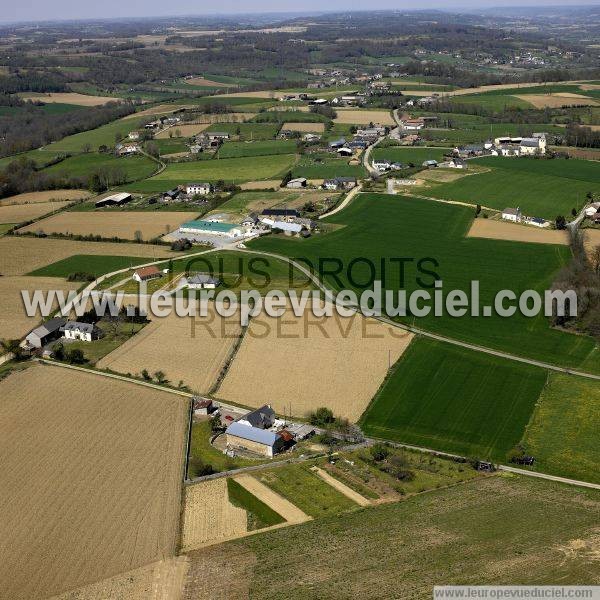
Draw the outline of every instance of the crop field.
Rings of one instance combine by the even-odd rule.
[[[441,163],[444,159],[444,154],[452,152],[450,148],[409,147],[402,147],[391,146],[387,147],[377,147],[372,150],[372,158],[376,160],[382,160],[386,159],[392,162],[400,162],[406,164],[411,163],[419,167],[425,160],[435,160]]]
[[[323,281],[333,289],[353,289],[359,293],[372,288],[372,271],[368,264],[350,264],[358,256],[373,263],[374,279],[385,280],[382,288],[396,292],[404,288],[408,293],[432,284],[435,275],[424,275],[419,272],[418,263],[422,258],[425,269],[434,271],[443,282],[443,290],[463,290],[469,295],[471,280],[479,280],[481,306],[493,305],[493,299],[500,290],[511,289],[518,295],[525,290],[534,289],[539,291],[548,290],[555,273],[571,258],[568,247],[481,239],[465,237],[473,221],[473,209],[464,207],[397,195],[359,194],[344,210],[324,220],[342,226],[332,232],[305,240],[299,245],[297,241],[274,236],[262,238],[251,243],[253,249],[269,251],[290,256],[301,256],[317,268],[322,257],[338,257],[343,265],[339,275],[323,275]],[[524,356],[598,372],[600,363],[598,346],[591,338],[567,334],[550,328],[548,320],[542,315],[527,318],[518,312],[510,319],[466,315],[460,318],[450,317],[444,311],[442,316],[406,317],[404,321],[447,336]],[[412,257],[402,275],[388,257]]]
[[[600,580],[597,567],[599,493],[526,478],[495,476],[417,496],[407,501],[382,505],[262,534],[190,554],[190,573],[183,600],[207,600],[215,590],[233,583],[237,598],[292,600],[299,597],[332,600],[343,598],[431,598],[433,585],[439,582],[441,572],[446,585],[480,585],[482,580],[491,585],[538,585],[542,582],[560,585],[598,584]],[[194,585],[195,577],[206,580],[207,571],[210,576],[202,594]]]
[[[295,155],[280,155],[276,156],[265,156],[206,160],[173,164],[169,164],[163,172],[147,180],[129,185],[128,189],[143,191],[162,191],[190,181],[214,181],[223,180],[227,182],[238,183],[280,177],[293,165],[296,159]]]
[[[228,319],[220,317],[210,306],[207,318],[178,317],[174,314],[164,318],[156,318],[139,333],[98,363],[99,368],[125,373],[139,374],[145,369],[151,374],[159,371],[163,372],[172,385],[182,382],[195,392],[206,393],[210,391],[225,364],[240,333],[239,317]]]
[[[84,242],[67,240],[9,236],[5,236],[0,239],[0,272],[3,276],[16,275],[23,275],[42,268],[75,255],[146,257],[150,259],[174,256],[179,255],[165,247],[147,244],[92,242]]]
[[[0,205],[0,223],[14,223],[16,224],[38,218],[46,214],[63,208],[70,203],[67,201],[56,201],[54,202],[24,204]]]
[[[0,207],[21,204],[46,203],[53,201],[71,201],[90,197],[92,195],[88,190],[65,189],[63,190],[53,190],[34,192],[29,192],[7,197],[0,200]]]
[[[559,108],[565,106],[597,106],[597,102],[593,99],[587,96],[577,94],[565,93],[554,93],[552,94],[538,94],[516,95],[516,97],[527,102],[537,109],[550,108]]]
[[[293,177],[304,177],[311,180],[316,180],[346,176],[360,178],[365,177],[365,168],[361,165],[350,165],[347,158],[340,158],[327,154],[310,154],[301,156],[300,160],[293,170]]]
[[[39,324],[41,320],[40,316],[28,317],[22,302],[21,291],[26,289],[31,295],[36,289],[45,292],[51,290],[61,290],[65,292],[77,289],[80,284],[75,282],[67,282],[63,279],[54,277],[36,277],[16,276],[14,277],[0,277],[0,339],[16,339],[22,337]]]
[[[278,413],[288,412],[301,417],[321,406],[328,406],[337,414],[356,422],[386,376],[390,360],[395,362],[406,349],[413,336],[359,316],[344,318],[337,316],[317,318],[308,311],[301,317],[296,317],[290,309],[280,320],[266,315],[253,319],[233,362],[216,395],[221,398],[249,406],[257,407],[269,402]],[[265,361],[269,362],[269,369],[264,369]]]
[[[99,169],[111,169],[115,168],[123,170],[128,181],[142,179],[148,177],[157,170],[157,164],[145,156],[133,156],[117,157],[111,154],[103,154],[92,152],[70,157],[58,163],[47,168],[44,172],[48,174],[63,174],[69,177],[84,177],[88,175],[93,171]]]
[[[551,374],[541,395],[522,442],[527,452],[536,458],[535,469],[556,475],[592,482],[600,483],[600,474],[597,469],[600,462],[600,448],[597,441],[600,424],[600,382],[561,374]]]
[[[323,133],[325,128],[325,123],[303,122],[286,122],[282,125],[282,129],[304,133]]]
[[[468,237],[515,241],[520,242],[567,245],[569,244],[567,233],[564,231],[545,229],[502,221],[478,218],[474,220],[472,225],[468,233]]]
[[[596,192],[600,190],[600,183],[597,173],[593,173],[594,163],[572,159],[568,161],[547,161],[531,159],[504,159],[494,156],[499,162],[494,162],[488,158],[477,160],[476,164],[492,167],[490,171],[477,174],[432,190],[428,193],[435,197],[479,204],[500,210],[506,207],[520,207],[525,215],[541,217],[552,220],[558,215],[569,215],[574,207],[577,211],[585,204],[587,192]],[[538,167],[535,163],[543,163]]]
[[[9,375],[0,384],[1,397],[0,440],[3,464],[0,480],[4,500],[0,509],[2,544],[0,570],[4,596],[13,600],[49,597],[174,555],[178,537],[181,489],[187,420],[187,403],[180,398],[164,392],[88,373],[38,365]]]
[[[170,232],[178,228],[181,223],[193,219],[198,214],[194,212],[168,212],[164,211],[150,212],[121,211],[115,212],[89,212],[83,213],[75,211],[73,212],[63,212],[20,229],[19,232],[35,232],[42,231],[47,234],[98,235],[107,238],[150,240]]]
[[[337,116],[334,120],[335,123],[346,124],[367,125],[370,123],[385,125],[390,126],[395,125],[395,122],[390,112],[391,111],[379,110],[342,109],[336,110]]]
[[[185,494],[182,533],[182,551],[187,552],[205,546],[241,536],[247,533],[247,524],[248,520],[246,510],[233,505],[229,500],[227,480],[223,478],[203,482],[185,487]]]
[[[33,271],[29,275],[37,277],[60,277],[65,278],[74,273],[87,273],[98,277],[103,274],[127,268],[132,268],[140,264],[148,263],[150,258],[127,256],[91,255],[72,255],[65,259],[60,260]]]
[[[99,106],[118,100],[117,98],[111,97],[86,95],[77,93],[67,93],[46,93],[22,94],[21,97],[24,100],[39,101],[46,103],[54,103],[69,104],[81,106]]]
[[[524,109],[531,108],[531,104],[525,100],[509,93],[481,93],[479,94],[452,96],[452,104],[481,106],[489,110],[498,111],[503,111],[512,108],[522,108]]]
[[[209,132],[222,132],[229,133],[232,137],[247,140],[266,140],[273,139],[277,134],[280,128],[280,123],[217,123],[210,126],[206,131]]]
[[[508,451],[519,442],[545,382],[547,374],[542,369],[489,356],[427,339],[418,339],[405,353],[361,420],[365,433],[372,436],[427,447],[476,458],[504,460]]]
[[[252,156],[291,154],[296,153],[296,142],[293,140],[267,140],[265,141],[241,142],[227,142],[221,146],[217,155],[219,159]]]

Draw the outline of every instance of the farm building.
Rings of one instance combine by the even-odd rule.
[[[343,147],[346,143],[346,139],[342,137],[340,139],[329,142],[329,149],[332,150],[337,149]]]
[[[352,156],[354,152],[353,149],[345,146],[340,148],[337,151],[338,155],[342,156],[346,156],[348,157]]]
[[[514,222],[520,222],[522,218],[521,212],[519,208],[505,208],[502,212],[502,219]]]
[[[284,221],[275,221],[272,225],[272,229],[282,230],[286,235],[291,235],[298,234],[302,231],[303,227],[301,224],[296,223],[292,223]]]
[[[338,177],[337,178],[324,180],[323,187],[328,190],[351,189],[355,187],[357,182],[355,177]]]
[[[132,200],[132,196],[130,193],[120,192],[106,197],[95,202],[95,207],[99,208],[107,206],[118,206],[126,204]]]
[[[140,152],[140,146],[136,143],[124,143],[122,144],[117,144],[115,148],[118,155],[122,156],[123,155],[128,155],[135,154]]]
[[[60,337],[61,329],[67,321],[67,318],[54,318],[47,321],[42,325],[31,331],[25,338],[26,345],[33,348],[41,348],[47,343]]]
[[[218,287],[221,283],[220,279],[216,278],[204,273],[196,273],[198,274],[191,275],[186,278],[186,284],[189,289],[214,289]]]
[[[194,220],[183,223],[179,229],[180,233],[187,233],[197,235],[216,235],[234,238],[242,235],[242,230],[239,225],[210,221],[198,220]]]
[[[213,189],[211,183],[188,183],[185,187],[186,194],[191,196],[198,195],[207,195],[211,193]]]
[[[436,160],[430,159],[432,160],[427,160],[422,163],[422,166],[425,167],[430,168],[434,168],[438,167],[438,163]]]
[[[131,131],[130,133],[129,131],[128,138],[129,140],[136,141],[140,139],[140,132],[138,131]]]
[[[277,433],[251,426],[241,424],[240,422],[233,422],[225,431],[227,447],[232,450],[239,449],[252,452],[263,456],[272,457],[283,449],[285,445],[284,440]]]
[[[299,218],[300,214],[297,210],[293,209],[282,209],[272,208],[270,209],[264,209],[261,213],[261,217],[278,217],[281,219]]]
[[[600,202],[595,202],[586,207],[584,212],[586,217],[592,217],[600,212]]]
[[[261,407],[248,413],[243,417],[238,420],[239,423],[248,426],[256,427],[260,429],[267,429],[271,427],[275,420],[275,413],[270,405],[264,405]]]
[[[422,119],[409,119],[402,121],[403,130],[412,131],[419,131],[424,127],[424,123]]]
[[[59,329],[67,340],[78,340],[90,342],[99,338],[100,331],[93,324],[74,321],[69,321]]]
[[[214,409],[213,403],[211,399],[203,398],[196,396],[192,397],[192,408],[194,415],[198,416],[207,415],[211,413]]]
[[[213,141],[217,140],[220,141],[229,140],[230,138],[230,134],[226,132],[207,132],[207,137],[208,135],[209,140]]]
[[[162,277],[162,273],[156,266],[152,265],[153,266],[144,267],[139,269],[134,272],[133,277],[134,280],[139,282],[153,280]]]
[[[391,165],[390,161],[386,160],[374,160],[372,164],[372,167],[376,170],[380,172],[384,172],[390,169]]]
[[[302,188],[306,187],[307,183],[307,179],[305,178],[294,178],[296,179],[291,179],[286,185],[287,188],[295,189]]]
[[[521,155],[545,154],[546,150],[546,137],[533,137],[531,138],[523,138],[519,145],[519,150]]]

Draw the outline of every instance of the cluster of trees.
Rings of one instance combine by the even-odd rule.
[[[600,131],[594,131],[592,128],[575,124],[571,124],[566,128],[565,139],[566,145],[570,146],[596,148],[600,148]]]
[[[58,189],[89,189],[96,193],[101,193],[114,186],[125,184],[128,180],[126,171],[121,166],[101,167],[95,168],[85,175],[81,176],[72,176],[65,172],[57,172],[49,173],[42,169],[48,165],[39,165],[31,159],[25,157],[21,157],[12,162],[4,169],[0,170],[0,198],[27,192]]]
[[[561,316],[556,313],[556,306],[552,307],[555,312],[552,318],[553,325],[577,330],[600,339],[600,246],[595,247],[592,252],[588,253],[584,245],[584,234],[579,230],[572,230],[570,234],[573,257],[570,263],[560,271],[551,289],[564,291],[573,290],[577,293],[577,316],[573,317],[565,315]]]
[[[379,443],[370,447],[366,456],[367,461],[383,472],[387,473],[400,481],[409,482],[415,478],[415,472],[410,468],[411,464],[409,459],[405,452],[392,452],[391,447],[385,444]]]
[[[104,106],[86,108],[59,114],[49,114],[31,104],[24,111],[20,111],[7,117],[0,118],[0,157],[10,156],[39,147],[60,139],[66,136],[93,129],[133,113],[135,108],[132,102],[112,102]]]

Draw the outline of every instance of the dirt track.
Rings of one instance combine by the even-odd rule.
[[[311,469],[318,474],[325,482],[344,495],[361,506],[370,506],[371,502],[366,498],[326,472],[326,471],[315,466]]]
[[[234,480],[242,486],[257,498],[263,502],[285,519],[288,524],[296,524],[305,522],[312,519],[306,514],[286,499],[269,488],[252,476],[247,474],[235,476]]]

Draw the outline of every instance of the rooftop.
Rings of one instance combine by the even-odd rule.
[[[207,231],[224,232],[228,232],[239,226],[235,224],[226,223],[222,223],[213,221],[197,220],[194,220],[183,223],[180,228],[194,229]]]
[[[225,433],[247,440],[270,446],[274,445],[278,437],[274,432],[242,424],[234,421],[227,429]]]

